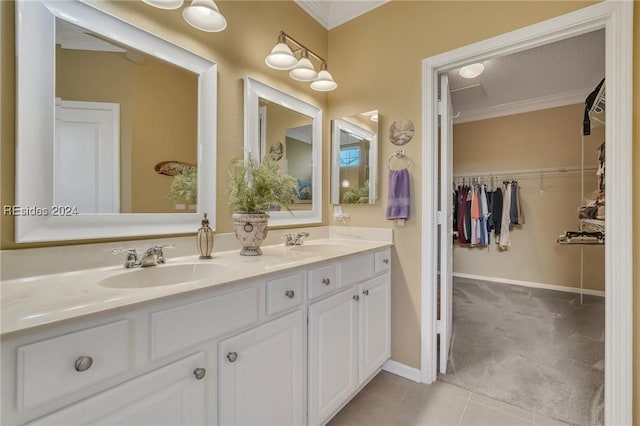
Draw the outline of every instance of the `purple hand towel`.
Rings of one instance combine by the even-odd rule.
[[[408,169],[403,169],[399,170],[389,170],[389,190],[388,203],[386,213],[386,218],[390,220],[404,219],[408,219],[410,215],[410,178]]]

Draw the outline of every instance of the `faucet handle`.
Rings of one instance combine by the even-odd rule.
[[[172,249],[176,247],[172,244],[166,244],[164,245],[156,245],[153,247],[153,251],[156,257],[157,264],[158,263],[162,264],[166,263],[166,260],[163,253],[163,249]]]
[[[115,255],[125,252],[127,254],[125,262],[125,268],[130,268],[134,267],[138,259],[138,256],[135,248],[129,247],[131,248],[117,248],[112,250],[111,253]]]

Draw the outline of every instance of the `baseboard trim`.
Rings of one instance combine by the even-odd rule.
[[[481,280],[513,285],[517,285],[527,287],[539,288],[557,291],[576,293],[580,294],[581,290],[580,288],[565,286],[554,284],[541,283],[528,281],[516,280],[504,278],[485,276],[471,274],[453,272],[453,277]],[[606,292],[600,290],[586,289],[582,289],[582,294],[604,297]]]
[[[382,368],[383,370],[396,375],[415,382],[420,383],[421,381],[421,374],[420,370],[406,365],[402,363],[389,359],[384,364]]]

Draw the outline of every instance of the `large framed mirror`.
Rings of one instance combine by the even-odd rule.
[[[290,211],[269,211],[269,226],[283,226],[322,223],[322,110],[318,107],[250,77],[245,77],[245,137],[244,141],[245,155],[261,160],[268,155],[278,162],[282,172],[295,178],[298,184],[298,200],[290,207]]]
[[[175,234],[192,232],[197,228],[202,212],[207,212],[214,227],[216,208],[216,107],[217,67],[215,63],[80,1],[19,0],[16,6],[17,99],[16,157],[16,204],[21,210],[15,221],[17,242],[31,242]]]
[[[378,166],[378,148],[377,143],[378,123],[378,111],[374,110],[342,118],[334,119],[332,129],[331,194],[331,203],[335,205],[340,204],[375,204],[377,200]]]

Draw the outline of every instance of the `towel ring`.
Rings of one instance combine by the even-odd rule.
[[[403,150],[399,150],[394,153],[389,157],[388,162],[388,169],[394,171],[392,170],[396,170],[409,169],[409,168],[411,164],[411,160],[405,155],[405,151]],[[392,168],[392,163],[394,159],[404,160],[405,164],[404,167],[400,167],[396,169]]]

